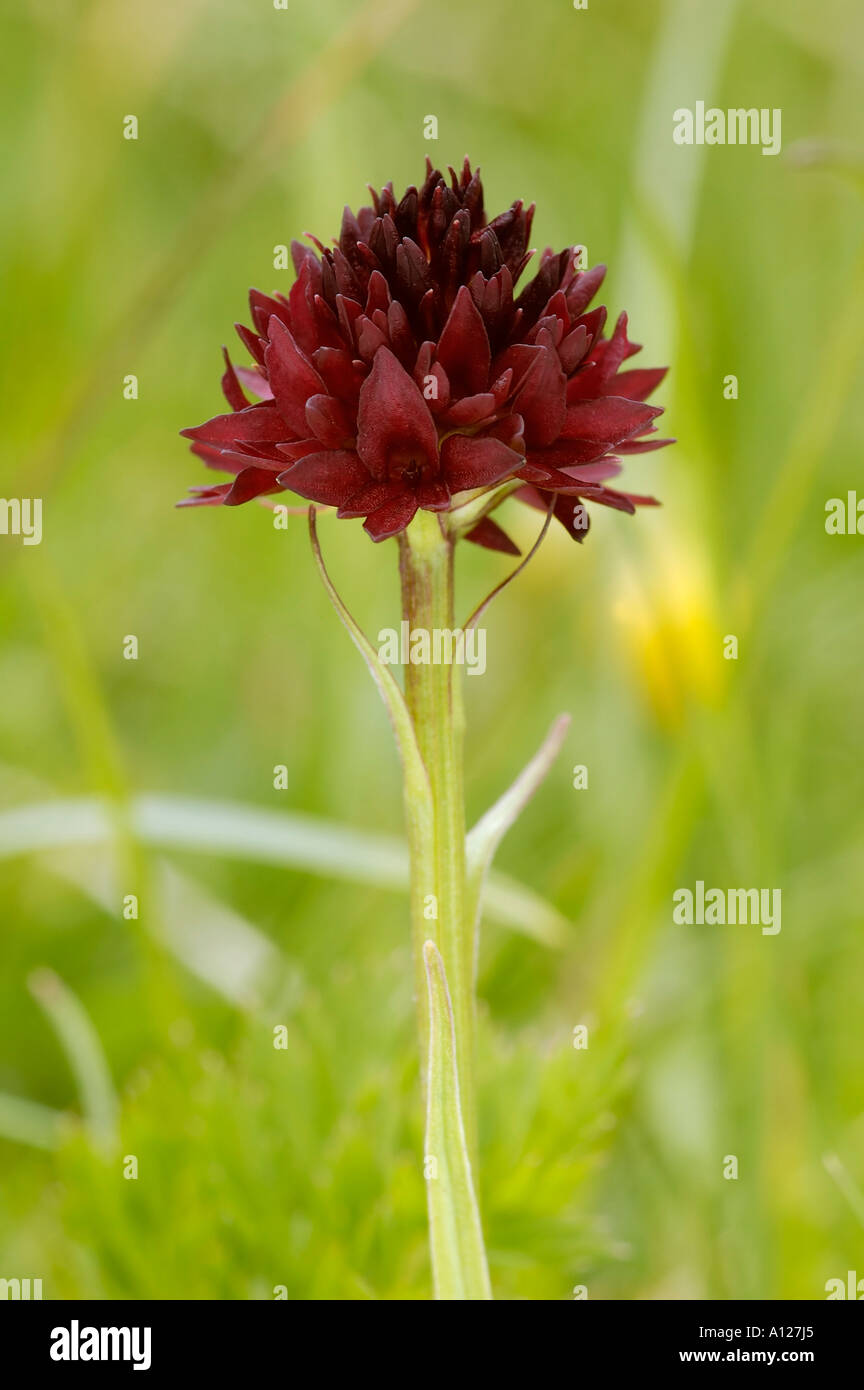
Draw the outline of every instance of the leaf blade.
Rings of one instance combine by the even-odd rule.
[[[479,911],[486,877],[499,844],[544,780],[560,750],[571,722],[569,714],[561,714],[553,723],[540,748],[509,787],[470,830],[466,837],[466,875],[470,909],[476,915]],[[553,921],[551,931],[556,929]]]
[[[443,1300],[488,1300],[492,1298],[482,1232],[461,1110],[453,1013],[443,960],[434,942],[424,943],[423,954],[427,985],[430,1027],[427,1087],[427,1113],[424,1168],[426,1172],[427,1195],[436,1299]]]

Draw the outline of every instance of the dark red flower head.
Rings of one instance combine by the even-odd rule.
[[[466,160],[460,175],[450,169],[450,183],[428,163],[423,187],[410,187],[398,203],[389,184],[355,215],[347,208],[333,250],[292,244],[297,277],[288,297],[250,292],[252,330],[238,325],[238,333],[255,366],[234,369],[226,350],[222,387],[231,410],[183,433],[207,465],[233,475],[233,482],[197,489],[185,505],[236,505],[262,495],[289,491],[315,503],[337,507],[340,517],[360,517],[376,542],[404,530],[419,508],[448,512],[461,494],[521,483],[515,495],[556,515],[577,540],[585,537],[584,499],[631,512],[654,499],[615,491],[605,482],[621,470],[620,456],[661,447],[653,421],[662,411],[644,402],[665,375],[665,369],[620,369],[639,348],[627,339],[627,317],[622,313],[610,337],[603,337],[606,308],[587,309],[606,273],[603,266],[580,272],[575,249],[543,253],[535,278],[514,298],[514,286],[533,253],[527,249],[534,209],[519,202],[487,222],[481,181]],[[469,533],[469,538],[494,549],[516,549],[488,514]]]

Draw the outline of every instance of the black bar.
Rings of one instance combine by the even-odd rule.
[[[34,1371],[60,1377],[134,1374],[135,1359],[140,1363],[139,1378],[186,1370],[226,1376],[271,1370],[293,1380],[309,1378],[300,1368],[312,1357],[317,1371],[331,1372],[342,1356],[350,1371],[400,1369],[398,1379],[410,1378],[412,1364],[404,1359],[405,1343],[429,1330],[435,1334],[441,1375],[447,1375],[448,1355],[440,1334],[466,1326],[441,1324],[441,1311],[430,1312],[431,1321],[414,1323],[415,1312],[381,1313],[374,1304],[327,1304],[325,1312],[305,1303],[19,1301],[0,1304],[0,1322],[5,1358],[17,1363],[19,1373]],[[830,1301],[610,1302],[574,1300],[538,1325],[533,1304],[523,1303],[509,1313],[497,1339],[488,1335],[498,1327],[494,1307],[471,1325],[472,1361],[488,1371],[495,1365],[497,1349],[513,1379],[523,1354],[535,1364],[561,1354],[574,1373],[590,1364],[616,1371],[718,1368],[730,1370],[753,1365],[772,1370],[803,1367],[820,1376],[843,1369],[844,1375],[860,1379],[861,1316]],[[538,1331],[545,1341],[525,1343],[523,1339]],[[94,1349],[106,1359],[86,1359]],[[54,1359],[62,1352],[79,1359]],[[398,1333],[392,1344],[386,1339],[390,1331]],[[556,1334],[564,1339],[555,1351]]]

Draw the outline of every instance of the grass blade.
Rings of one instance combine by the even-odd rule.
[[[295,869],[335,879],[403,892],[408,888],[408,856],[405,844],[398,838],[371,833],[293,812],[275,812],[226,801],[208,801],[185,797],[144,795],[134,798],[129,809],[132,834],[146,847],[194,852]],[[0,812],[0,858],[77,846],[110,844],[116,834],[109,806],[98,798],[60,798]],[[548,946],[559,947],[566,941],[569,924],[564,916],[532,890],[505,875],[492,872],[483,887],[482,906],[489,919],[522,932]]]
[[[116,1148],[118,1105],[107,1061],[97,1032],[83,1005],[63,981],[52,970],[40,969],[32,974],[28,982],[31,993],[46,1014],[58,1037],[76,1081],[85,1123],[95,1147],[107,1155]]]
[[[64,1128],[69,1121],[69,1116],[39,1103],[3,1092],[0,1096],[0,1138],[45,1150],[53,1150],[59,1146]]]

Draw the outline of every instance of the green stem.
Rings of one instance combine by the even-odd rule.
[[[476,891],[466,908],[466,852],[462,760],[463,720],[457,660],[464,654],[453,638],[453,538],[440,527],[437,517],[423,512],[399,538],[404,622],[428,642],[447,633],[447,648],[421,653],[423,659],[405,664],[405,694],[351,615],[329,577],[318,542],[315,509],[309,508],[309,528],[313,553],[331,602],[368,666],[389,712],[403,767],[406,824],[411,866],[411,905],[423,1084],[426,1097],[426,1148],[424,1156],[432,1262],[437,1299],[478,1300],[492,1298],[473,1174],[476,1127],[473,1052]]]
[[[474,1076],[475,923],[467,909],[463,769],[464,719],[459,665],[451,661],[430,659],[405,665],[405,695],[419,751],[428,774],[431,792],[432,845],[409,834],[412,866],[412,920],[423,1073],[426,1078],[429,1058],[430,1023],[424,962],[424,942],[433,941],[441,954],[452,1006],[460,1116],[455,1117],[463,1128],[471,1167],[476,1168],[476,1092]],[[454,541],[442,529],[436,514],[421,511],[400,539],[400,567],[403,619],[410,633],[425,631],[430,644],[437,633],[443,640],[443,651],[456,652],[454,608]],[[437,1260],[433,1230],[433,1266]],[[407,805],[410,826],[412,807]]]
[[[477,1126],[467,1117],[473,1113],[473,925],[465,920],[465,825],[462,758],[463,718],[458,666],[430,661],[405,666],[405,694],[417,741],[431,784],[434,847],[414,863],[416,898],[412,904],[417,952],[427,938],[436,942],[443,959],[450,988],[457,1038],[457,1055],[466,1134],[472,1135]],[[411,632],[445,633],[454,631],[453,543],[442,535],[436,514],[420,512],[402,539],[400,562],[403,619]]]

